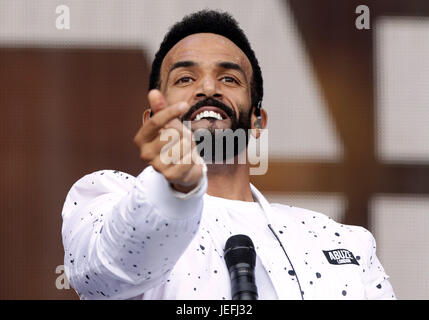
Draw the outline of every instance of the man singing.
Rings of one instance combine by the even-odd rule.
[[[393,290],[375,252],[375,241],[371,233],[361,227],[342,225],[319,213],[286,205],[270,204],[250,182],[248,161],[233,161],[246,153],[250,134],[257,140],[267,123],[267,113],[261,106],[263,95],[262,74],[256,57],[246,37],[234,19],[227,13],[205,10],[190,15],[174,25],[166,35],[154,59],[150,76],[149,109],[143,113],[143,123],[135,138],[142,160],[149,164],[137,177],[116,171],[100,171],[87,175],[74,184],[67,196],[62,213],[66,272],[71,284],[82,299],[231,299],[231,279],[223,256],[225,243],[232,235],[245,234],[252,239],[256,252],[255,279],[259,299],[395,299]],[[246,133],[244,144],[240,139],[230,147],[215,148],[227,140],[227,135],[238,131]],[[211,139],[212,148],[202,149],[203,142]],[[177,155],[174,161],[165,161],[173,154]],[[167,133],[171,139],[165,139]]]

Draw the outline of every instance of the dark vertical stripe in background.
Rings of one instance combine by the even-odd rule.
[[[117,169],[136,175],[143,167],[138,158],[138,151],[133,142],[133,138],[141,122],[141,114],[147,103],[148,65],[143,51],[136,49],[67,49],[1,48],[0,53],[0,89],[1,123],[0,140],[1,144],[0,159],[1,172],[0,231],[0,299],[19,299],[72,298],[77,297],[72,290],[57,290],[55,286],[55,267],[63,263],[63,250],[61,236],[61,211],[67,191],[75,181],[87,173],[102,169]]]

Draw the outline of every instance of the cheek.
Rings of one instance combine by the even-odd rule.
[[[168,105],[171,105],[182,101],[189,102],[190,98],[192,94],[191,90],[187,90],[186,88],[171,88],[171,87],[166,89],[163,93]]]
[[[251,97],[250,93],[251,92],[246,89],[242,89],[244,90],[237,91],[235,90],[229,94],[229,97],[233,103],[234,107],[238,112],[243,111],[247,112],[251,106]]]

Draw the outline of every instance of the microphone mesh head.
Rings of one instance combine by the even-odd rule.
[[[228,269],[232,266],[241,263],[246,263],[253,267],[255,266],[256,254],[252,240],[248,236],[244,235],[234,235],[229,238],[226,242],[224,252],[224,256]]]

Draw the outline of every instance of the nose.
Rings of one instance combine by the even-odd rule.
[[[197,98],[201,98],[212,97],[218,98],[222,97],[222,95],[219,91],[219,86],[218,88],[217,81],[212,77],[208,76],[201,79],[201,83],[197,90],[196,95]]]

